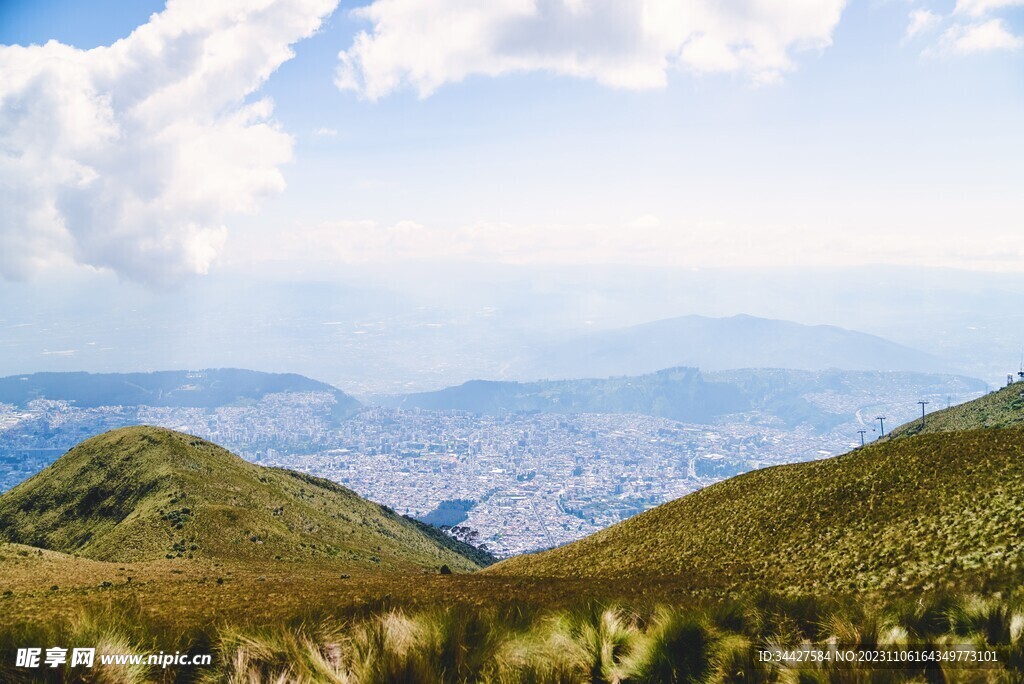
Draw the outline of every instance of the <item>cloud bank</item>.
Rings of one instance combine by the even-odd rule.
[[[377,0],[353,14],[371,23],[373,29],[359,34],[350,48],[340,52],[336,83],[341,89],[354,91],[373,101],[407,85],[424,98],[443,85],[474,75],[493,76],[516,72],[543,71],[590,79],[617,88],[646,89],[664,87],[669,70],[738,73],[758,81],[773,81],[794,67],[793,52],[828,47],[846,0],[637,0],[467,0],[459,2],[424,2],[420,0]]]
[[[226,239],[225,218],[254,210],[262,197],[284,189],[280,166],[291,158],[292,138],[272,123],[272,102],[251,97],[280,64],[293,57],[290,45],[316,31],[337,0],[170,0],[165,10],[116,44],[85,51],[53,41],[41,46],[0,46],[0,275],[10,279],[26,278],[42,266],[68,261],[113,270],[125,277],[151,283],[171,282],[191,273],[206,273]]]
[[[962,268],[991,271],[1020,271],[1024,258],[1024,247],[1011,228],[994,228],[985,241],[959,231],[937,232],[930,227],[893,230],[884,227],[841,232],[823,231],[819,225],[773,223],[750,225],[715,222],[667,221],[646,213],[622,224],[521,224],[484,222],[452,227],[430,226],[409,219],[389,225],[370,220],[342,220],[295,228],[262,245],[255,260],[262,265],[275,263],[324,265],[323,273],[336,273],[340,266],[359,264],[454,263],[485,263],[519,265],[619,264],[694,268],[713,267],[778,269],[879,264]]]

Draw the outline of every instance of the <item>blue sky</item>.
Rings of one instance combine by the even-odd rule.
[[[330,272],[352,264],[439,261],[523,263],[625,263],[658,266],[751,266],[785,268],[878,263],[1020,271],[1024,262],[1024,37],[1024,6],[1013,0],[814,2],[650,2],[669,18],[646,24],[614,3],[553,0],[481,3],[474,14],[449,3],[377,2],[359,14],[325,0],[269,0],[203,16],[186,0],[141,34],[128,35],[164,6],[145,2],[30,2],[0,4],[0,43],[11,46],[57,40],[61,45],[0,52],[0,130],[12,194],[0,222],[0,271],[7,279],[31,279],[56,269],[98,269],[157,285],[220,270]],[[202,53],[222,60],[209,67]]]

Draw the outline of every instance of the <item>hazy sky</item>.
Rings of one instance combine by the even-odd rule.
[[[880,263],[1024,271],[1024,0],[791,0],[636,0],[491,0],[467,1],[379,0],[361,8],[328,0],[218,0],[58,2],[34,1],[0,3],[0,275],[11,280],[36,279],[93,267],[156,286],[211,272],[341,273],[347,265],[430,261],[780,267]]]

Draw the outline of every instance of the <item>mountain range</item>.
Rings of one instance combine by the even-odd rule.
[[[483,415],[522,412],[643,414],[691,423],[707,423],[754,410],[791,428],[806,424],[822,432],[854,419],[856,410],[893,401],[906,394],[935,397],[971,397],[985,392],[987,385],[979,380],[958,376],[899,371],[852,371],[832,369],[820,371],[784,369],[745,369],[704,373],[695,368],[679,367],[643,375],[574,380],[547,380],[527,383],[477,380],[443,390],[378,398],[376,402],[387,406],[433,410],[458,410]],[[843,402],[828,401],[840,396]]]
[[[690,315],[622,328],[583,334],[541,352],[525,372],[548,378],[604,377],[616,375],[641,375],[676,366],[700,367],[705,372],[741,368],[780,368],[819,371],[827,369],[912,371],[934,373],[957,372],[949,364],[930,354],[868,334],[828,325],[809,326],[792,322],[743,315],[721,318]]]
[[[533,411],[557,413],[634,413],[651,415],[689,422],[708,422],[719,416],[749,410],[750,402],[737,387],[726,383],[707,382],[697,368],[672,368],[644,376],[523,383],[504,381],[473,380],[459,386],[436,391],[387,398],[383,403],[391,406],[432,410],[461,410],[479,414],[494,414]]]

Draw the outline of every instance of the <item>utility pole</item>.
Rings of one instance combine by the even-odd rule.
[[[921,407],[922,412],[921,425],[922,431],[925,426],[925,406],[931,402],[922,400],[917,402]]]
[[[861,447],[865,446],[865,436],[866,430],[864,429],[859,429],[861,430],[857,430],[857,431],[860,436],[861,442]]]
[[[883,437],[885,436],[884,429],[884,420],[887,418],[884,416],[878,416],[877,415],[876,420],[878,420],[880,424],[880,436]]]

